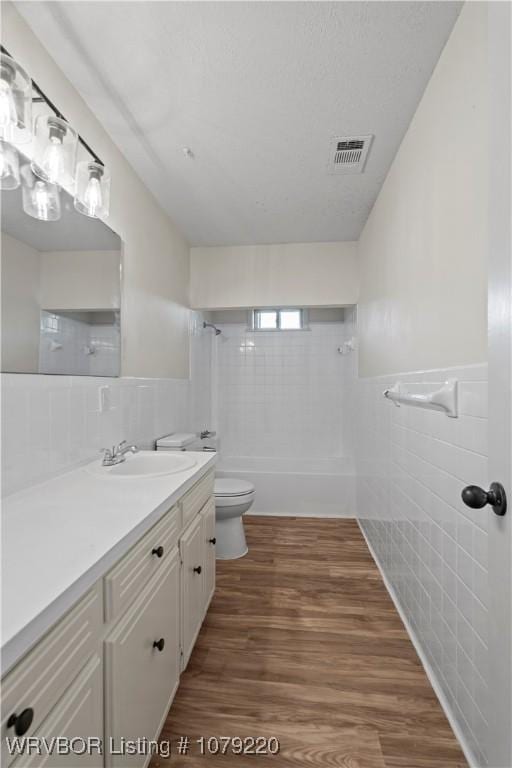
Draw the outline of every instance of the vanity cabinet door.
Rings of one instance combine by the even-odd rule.
[[[182,564],[182,597],[181,601],[182,611],[181,617],[182,633],[182,669],[186,668],[194,643],[200,628],[204,612],[203,589],[203,578],[204,574],[203,553],[202,520],[201,515],[197,515],[180,540],[180,548]]]
[[[207,503],[201,512],[202,522],[203,556],[204,569],[203,588],[203,614],[207,610],[215,589],[216,544],[215,533],[215,502],[213,497]]]
[[[145,738],[151,740],[158,736],[175,693],[179,679],[180,640],[179,629],[179,597],[180,563],[177,547],[167,558],[158,572],[149,582],[106,640],[105,675],[106,739],[112,738],[115,750],[119,750],[123,742]],[[106,752],[105,765],[110,767],[143,766],[150,758],[146,755],[110,754]]]
[[[101,659],[96,653],[88,663],[34,735],[43,743],[41,755],[19,756],[12,765],[12,768],[66,768],[101,768],[103,764],[102,746],[103,742],[103,684]],[[51,741],[58,738],[66,739],[74,748],[74,752],[66,753],[67,745],[61,742],[62,746],[57,749],[57,742]],[[91,740],[87,749],[87,739]],[[49,747],[47,752],[45,745]]]

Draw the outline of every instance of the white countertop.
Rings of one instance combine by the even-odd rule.
[[[216,463],[216,453],[187,452],[187,457],[193,456],[197,462],[194,467],[181,473],[154,477],[108,477],[90,471],[90,465],[83,466],[58,477],[5,498],[2,505],[2,617],[1,634],[2,674],[8,671],[77,600],[122,557],[141,536],[204,474]]]

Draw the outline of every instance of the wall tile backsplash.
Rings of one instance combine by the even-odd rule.
[[[197,312],[191,318],[191,379],[183,380],[16,374],[2,374],[2,494],[6,495],[61,473],[98,456],[101,449],[125,440],[141,445],[148,444],[157,437],[173,431],[198,430],[210,421],[210,361],[211,335],[201,329],[202,318]],[[108,409],[101,411],[100,389],[108,386]]]
[[[487,488],[487,366],[482,366],[359,380],[355,383],[358,419],[356,454],[358,516],[377,557],[424,652],[460,728],[479,765],[486,765],[485,750],[488,714],[487,705],[487,588],[487,512],[467,509],[460,497],[461,489],[472,482]],[[405,406],[397,407],[383,398],[382,391],[398,380],[407,384],[409,391],[418,393],[424,390],[418,382],[431,382],[433,387],[451,377],[459,379],[459,418],[451,419],[441,413]]]
[[[80,319],[79,313],[73,313],[74,316],[41,311],[40,341],[39,348],[39,372],[46,374],[59,374],[64,371],[72,375],[81,376],[81,375],[113,377],[118,375],[120,362],[120,333],[119,322],[102,323],[93,323]]]

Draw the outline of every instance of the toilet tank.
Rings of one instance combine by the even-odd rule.
[[[202,440],[198,435],[191,433],[172,433],[156,440],[156,450],[169,451],[209,451],[214,452],[216,449],[215,441],[210,438]]]

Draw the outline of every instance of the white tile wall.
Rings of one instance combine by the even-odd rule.
[[[42,311],[41,315],[39,361],[39,372],[46,374],[58,374],[104,376],[109,377],[118,375],[120,363],[120,330],[118,324],[91,324],[73,317]],[[93,350],[93,354],[86,354],[87,349]]]
[[[435,675],[467,745],[474,755],[474,763],[485,767],[488,712],[487,697],[487,604],[487,533],[488,511],[470,510],[461,502],[460,493],[465,484],[487,485],[487,366],[476,367],[358,380],[355,389],[358,416],[356,435],[357,509],[362,526]],[[382,391],[397,380],[407,382],[411,392],[422,392],[421,382],[441,383],[452,376],[460,380],[460,418],[452,419],[440,413],[403,406],[398,408],[383,398]]]
[[[198,432],[206,428],[213,429],[212,383],[213,371],[212,366],[214,365],[213,352],[215,341],[215,336],[212,329],[203,329],[203,316],[199,313],[193,313],[191,325],[191,342],[190,355],[191,375],[190,398],[190,431]]]
[[[197,424],[209,423],[210,363],[202,362],[197,347],[209,348],[212,339],[202,331],[198,314],[192,316],[191,361],[192,379],[177,380],[12,374],[2,374],[2,494],[6,495],[61,473],[98,456],[101,448],[117,443],[123,439],[139,444],[145,444],[164,434],[174,431],[195,430]],[[110,410],[100,412],[99,388],[108,385],[110,392]]]
[[[242,324],[221,324],[222,334],[216,338],[218,423],[223,460],[231,457],[280,457],[315,458],[348,456],[352,452],[348,431],[348,414],[345,407],[345,391],[344,378],[350,355],[342,356],[336,351],[346,338],[346,328],[344,323],[316,323],[308,331],[251,332]]]

